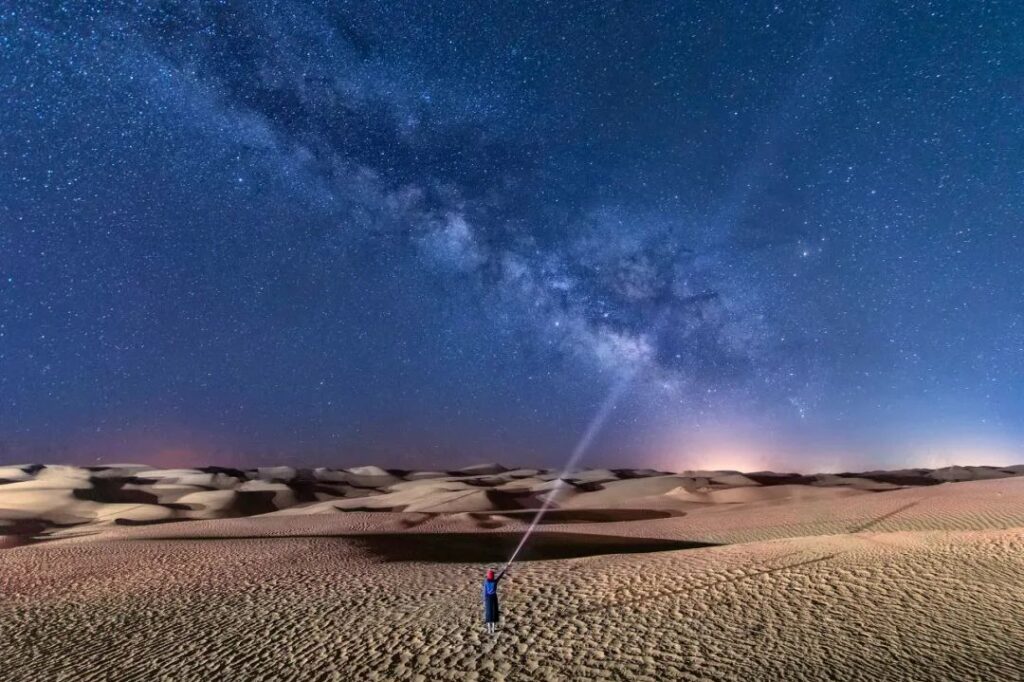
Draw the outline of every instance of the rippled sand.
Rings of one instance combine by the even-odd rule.
[[[480,621],[480,578],[487,562],[500,560],[526,523],[523,518],[372,512],[285,514],[129,527],[86,527],[73,536],[0,551],[0,652],[5,680],[293,679],[298,680],[554,680],[558,679],[717,680],[1024,680],[1024,479],[1008,478],[874,492],[830,488],[806,493],[747,493],[665,517],[550,524],[500,589],[506,621],[497,636],[487,636]]]

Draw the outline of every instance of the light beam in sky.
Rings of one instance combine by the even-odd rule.
[[[553,503],[567,476],[577,465],[603,427],[608,418],[632,381],[634,373],[630,372],[618,378],[592,418],[583,434],[572,451],[570,456],[558,476],[554,481],[554,488],[545,496],[544,500],[506,565],[511,565],[546,512]]]

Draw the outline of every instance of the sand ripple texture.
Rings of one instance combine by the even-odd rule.
[[[1024,529],[1020,528],[1024,489],[1016,478],[845,496],[834,500],[742,500],[667,519],[552,526],[542,530],[592,549],[590,555],[523,562],[501,588],[506,619],[498,635],[487,637],[480,620],[479,584],[483,563],[461,561],[457,553],[469,534],[483,548],[522,527],[519,522],[488,529],[469,517],[430,517],[414,523],[406,514],[361,513],[221,519],[139,527],[119,527],[0,551],[0,652],[5,680],[819,680],[1024,680]],[[638,554],[599,540],[601,535],[634,540],[655,537],[722,543]],[[450,545],[453,555],[435,554]]]

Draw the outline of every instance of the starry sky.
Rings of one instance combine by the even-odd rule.
[[[1024,461],[1024,5],[1018,2],[678,2],[272,1],[21,2],[0,6],[0,460],[141,461],[167,465],[274,463],[451,467],[478,461],[557,466],[587,437],[584,465],[820,470]]]

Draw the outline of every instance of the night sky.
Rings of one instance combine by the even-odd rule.
[[[1008,2],[400,2],[47,2],[20,0],[0,7],[0,461],[145,461],[165,465],[272,463],[449,467],[480,461],[557,466],[591,429],[584,465],[814,470],[1024,461],[1024,3]]]

